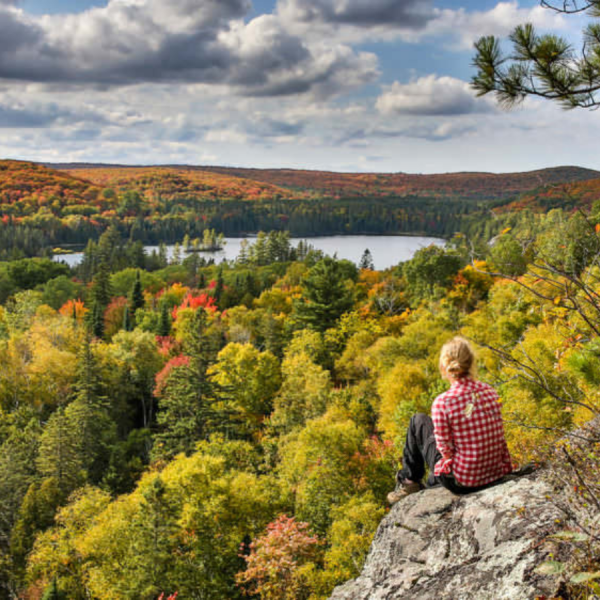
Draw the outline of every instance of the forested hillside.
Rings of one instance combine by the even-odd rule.
[[[293,197],[292,192],[287,189],[257,180],[202,170],[179,168],[141,167],[137,168],[107,168],[73,169],[63,171],[75,177],[84,179],[104,188],[109,188],[122,193],[132,189],[139,192],[150,202],[159,203],[161,199],[174,200],[194,199],[199,200],[246,200],[251,201],[284,199]]]
[[[82,165],[67,171],[16,161],[2,161],[0,167],[0,258],[17,258],[44,255],[49,248],[70,245],[85,245],[90,238],[96,240],[110,227],[115,227],[123,237],[150,244],[175,243],[185,236],[202,237],[204,230],[213,229],[228,236],[242,236],[260,231],[287,231],[293,236],[360,234],[422,234],[451,237],[459,230],[479,239],[501,231],[501,223],[490,224],[491,211],[510,214],[532,204],[531,198],[546,195],[555,198],[553,204],[573,208],[579,201],[565,201],[564,186],[573,182],[574,189],[590,189],[581,198],[586,206],[595,198],[594,181],[583,181],[599,175],[594,171],[567,167],[522,174],[378,175],[359,175],[294,171],[225,170],[224,174],[211,169],[184,167],[98,167]]]
[[[545,186],[534,191],[525,193],[516,200],[498,208],[496,212],[503,213],[512,212],[527,209],[537,212],[542,212],[557,208],[562,208],[566,210],[573,210],[578,208],[589,209],[600,196],[600,178],[572,183],[565,183],[553,186]]]
[[[511,452],[518,463],[542,458],[558,436],[597,413],[600,401],[599,340],[600,330],[600,281],[595,263],[600,252],[600,209],[596,204],[587,215],[553,211],[544,216],[521,212],[491,246],[473,244],[460,234],[445,249],[430,247],[419,251],[412,260],[384,272],[372,271],[367,256],[361,266],[323,256],[303,244],[294,249],[286,233],[272,232],[245,246],[236,263],[213,265],[197,253],[167,261],[164,253],[146,254],[139,243],[123,239],[113,226],[87,246],[83,263],[75,270],[40,257],[0,263],[0,479],[0,588],[6,597],[92,599],[181,597],[186,598],[326,598],[335,586],[358,575],[392,487],[409,417],[417,410],[427,411],[436,395],[446,388],[437,367],[440,345],[459,332],[478,343],[481,377],[500,390]],[[577,470],[576,495],[585,507],[598,487],[598,457],[588,452]],[[595,542],[571,536],[572,558],[590,572],[599,567],[584,549]]]
[[[467,199],[505,199],[542,186],[578,181],[584,181],[599,177],[600,173],[594,170],[576,167],[561,167],[521,173],[498,174],[490,173],[454,173],[427,175],[400,173],[363,174],[285,169],[253,169],[205,166],[201,167],[164,167],[165,171],[177,172],[184,177],[208,177],[209,172],[240,179],[240,187],[253,181],[294,191],[295,197],[307,195],[328,198],[372,198],[414,196],[435,197],[459,197]],[[106,169],[101,166],[82,165],[70,169],[68,164],[59,166],[72,174],[100,184],[116,179],[122,182],[137,178],[139,170],[135,168],[118,168]]]

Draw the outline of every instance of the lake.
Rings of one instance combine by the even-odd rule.
[[[376,270],[382,270],[412,258],[416,251],[433,244],[443,246],[445,241],[439,238],[415,236],[380,236],[351,235],[347,236],[335,236],[295,238],[290,241],[294,247],[302,239],[315,248],[332,257],[335,253],[339,259],[347,259],[358,264],[365,250],[370,250]],[[243,238],[225,238],[225,245],[222,251],[201,253],[202,256],[213,257],[217,263],[226,260],[233,260],[238,256]],[[82,261],[83,253],[74,253],[54,256],[55,260],[64,262],[71,266],[76,266]],[[146,246],[146,252],[150,253],[154,250],[158,250],[158,246]],[[172,255],[174,246],[168,246],[168,256]],[[252,243],[254,238],[246,238]]]

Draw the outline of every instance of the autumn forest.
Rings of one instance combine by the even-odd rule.
[[[519,464],[546,459],[559,436],[596,415],[600,407],[600,173],[572,167],[517,174],[371,175],[219,168],[52,165],[2,161],[0,165],[0,508],[0,597],[30,599],[137,599],[198,598],[326,599],[335,586],[359,574],[393,485],[408,421],[415,411],[428,411],[435,396],[447,388],[437,369],[441,344],[458,333],[472,340],[478,349],[480,377],[500,390],[511,454]],[[445,248],[430,246],[386,271],[375,271],[367,252],[358,264],[325,255],[293,237],[344,233],[437,235],[447,240]],[[236,260],[217,264],[202,251],[146,253],[145,243],[218,244],[219,235],[239,236],[253,233]],[[72,268],[52,257],[56,248],[83,248],[83,262]],[[574,487],[573,503],[585,507],[600,483],[593,478]],[[598,456],[586,456],[583,474],[597,472]]]

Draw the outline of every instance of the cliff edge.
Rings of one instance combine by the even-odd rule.
[[[465,599],[523,599],[554,595],[557,587],[556,577],[537,574],[535,568],[548,559],[551,552],[557,549],[544,538],[557,529],[557,522],[565,517],[549,499],[554,493],[538,471],[531,475],[510,480],[483,491],[465,496],[455,496],[443,488],[434,488],[412,495],[394,506],[379,526],[363,570],[359,577],[335,589],[330,600]]]

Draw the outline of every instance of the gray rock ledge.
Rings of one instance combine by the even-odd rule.
[[[538,575],[534,570],[556,547],[543,539],[558,528],[556,522],[564,517],[549,499],[553,493],[539,473],[513,480],[474,494],[458,497],[442,488],[426,490],[410,496],[394,506],[379,526],[361,575],[334,590],[331,600],[392,600],[405,599],[423,600],[436,599],[469,600],[532,599],[539,595],[553,596],[557,586],[556,578]]]

